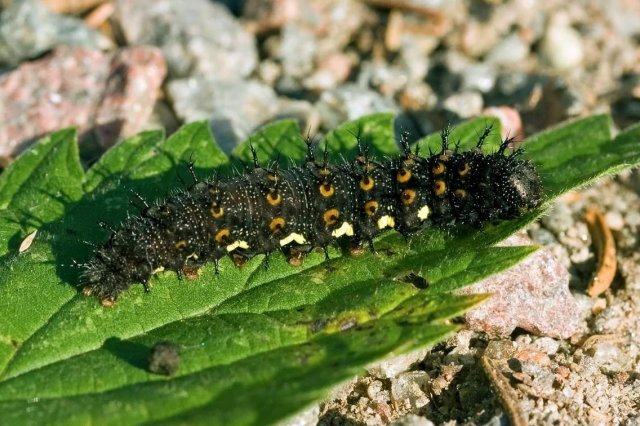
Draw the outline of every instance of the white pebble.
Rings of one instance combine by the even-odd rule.
[[[559,70],[567,70],[578,66],[582,63],[584,54],[583,42],[579,32],[567,25],[557,24],[552,22],[547,29],[541,45],[541,54],[543,59],[552,67]]]

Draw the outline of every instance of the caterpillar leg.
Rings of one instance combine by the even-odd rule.
[[[331,261],[328,250],[328,246],[324,246],[322,247],[325,258],[324,263],[326,269],[330,272],[336,271],[334,270],[336,269],[332,266]]]
[[[299,245],[290,248],[286,254],[287,255],[289,264],[293,266],[300,266],[303,264],[304,258],[309,252],[313,248],[309,245]]]

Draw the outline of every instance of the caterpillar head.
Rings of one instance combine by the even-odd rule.
[[[507,162],[504,167],[497,170],[496,185],[497,196],[502,205],[503,214],[502,218],[507,218],[516,217],[523,213],[539,207],[543,199],[543,187],[539,176],[533,164],[526,160],[506,158]]]

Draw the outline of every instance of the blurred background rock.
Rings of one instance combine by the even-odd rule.
[[[303,132],[319,135],[348,120],[373,112],[392,111],[398,114],[398,127],[409,130],[415,138],[456,121],[484,114],[498,115],[511,135],[524,136],[571,117],[610,111],[620,128],[640,120],[640,2],[633,0],[585,0],[577,2],[554,0],[473,1],[469,0],[226,0],[0,0],[0,156],[11,158],[48,131],[72,125],[79,127],[82,141],[93,156],[118,140],[148,128],[164,127],[170,134],[183,122],[209,119],[218,142],[227,152],[262,124],[284,116],[298,118]]]

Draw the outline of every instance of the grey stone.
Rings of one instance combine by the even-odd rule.
[[[486,57],[486,62],[497,65],[512,65],[525,59],[529,53],[529,47],[519,35],[515,34],[511,34],[505,38],[494,47]]]
[[[516,97],[519,99],[526,99],[533,89],[538,81],[530,75],[524,72],[514,71],[515,72],[503,73],[498,78],[496,88],[502,95],[510,97]]]
[[[423,359],[430,350],[427,348],[420,348],[406,354],[400,355],[383,361],[367,369],[369,375],[379,378],[392,378],[403,372],[408,370],[411,366],[413,364]]]
[[[572,211],[569,205],[565,203],[556,203],[545,216],[541,220],[545,227],[551,231],[556,235],[560,235],[564,233],[572,227],[573,227],[575,221],[572,216]]]
[[[247,76],[252,73],[258,62],[257,51],[253,35],[243,28],[225,6],[206,0],[191,0],[187,2],[176,0],[116,0],[117,14],[125,36],[131,44],[149,44],[161,47],[168,64],[171,77],[204,76],[217,79],[233,79]]]
[[[0,63],[16,65],[26,59],[35,57],[57,46],[64,45],[86,47],[105,50],[113,46],[110,40],[98,32],[86,27],[80,19],[54,14],[39,1],[35,0],[15,0],[8,8],[4,9],[0,15]]]
[[[466,67],[462,75],[462,88],[465,90],[477,90],[483,93],[486,93],[492,90],[496,81],[496,73],[492,66],[483,63],[479,63]]]
[[[318,131],[321,119],[319,113],[310,102],[303,100],[297,100],[283,97],[278,99],[277,104],[277,112],[272,119],[278,119],[293,118],[297,120],[302,133],[305,135],[315,135]]]
[[[607,371],[615,372],[619,371],[623,371],[629,368],[630,364],[625,358],[625,353],[613,343],[604,341],[598,343],[588,351],[596,364]]]
[[[529,230],[530,235],[533,240],[537,243],[544,245],[548,245],[557,242],[557,241],[553,233],[546,229],[541,227],[538,225]]]
[[[323,126],[327,129],[334,129],[344,122],[356,119],[362,116],[378,112],[398,112],[399,108],[392,100],[384,97],[372,90],[361,88],[354,84],[346,84],[325,92],[321,96],[316,106],[322,118]]]
[[[454,113],[461,118],[470,118],[478,115],[481,113],[483,106],[483,99],[480,93],[473,91],[467,91],[452,95],[445,99],[442,106],[447,110]]]
[[[434,36],[424,35],[416,35],[408,33],[404,35],[400,49],[400,54],[399,63],[406,72],[410,81],[420,81],[424,79],[428,73],[431,62],[430,58],[433,51],[439,44],[440,40]]]
[[[407,85],[409,78],[407,71],[400,67],[377,61],[365,61],[360,65],[361,69],[357,79],[358,84],[362,87],[371,87],[375,88],[381,93],[388,96],[392,96]]]
[[[548,355],[552,355],[556,353],[560,347],[560,343],[556,340],[552,338],[548,337],[541,337],[536,339],[532,346],[537,349],[547,354]]]
[[[546,31],[541,44],[540,53],[543,60],[552,67],[559,70],[568,70],[578,66],[583,62],[584,52],[583,42],[580,33],[565,23],[552,20]]]
[[[406,416],[393,422],[390,426],[434,426],[434,423],[424,417],[419,416],[415,414],[410,414]]]
[[[392,379],[391,386],[391,395],[395,401],[401,401],[408,400],[413,408],[421,408],[429,402],[429,398],[422,389],[427,386],[431,379],[425,371],[418,370],[405,372]]]
[[[198,77],[176,80],[168,84],[168,91],[173,103],[174,109],[179,118],[186,122],[208,119],[217,142],[224,151],[229,152],[240,142],[250,135],[256,127],[271,119],[278,111],[276,94],[272,88],[255,80],[244,81],[240,80],[232,81]]]
[[[282,38],[280,46],[279,58],[282,64],[283,74],[288,77],[301,78],[309,74],[314,68],[314,60],[318,46],[316,38],[313,32],[296,24],[285,25],[282,31]]]

